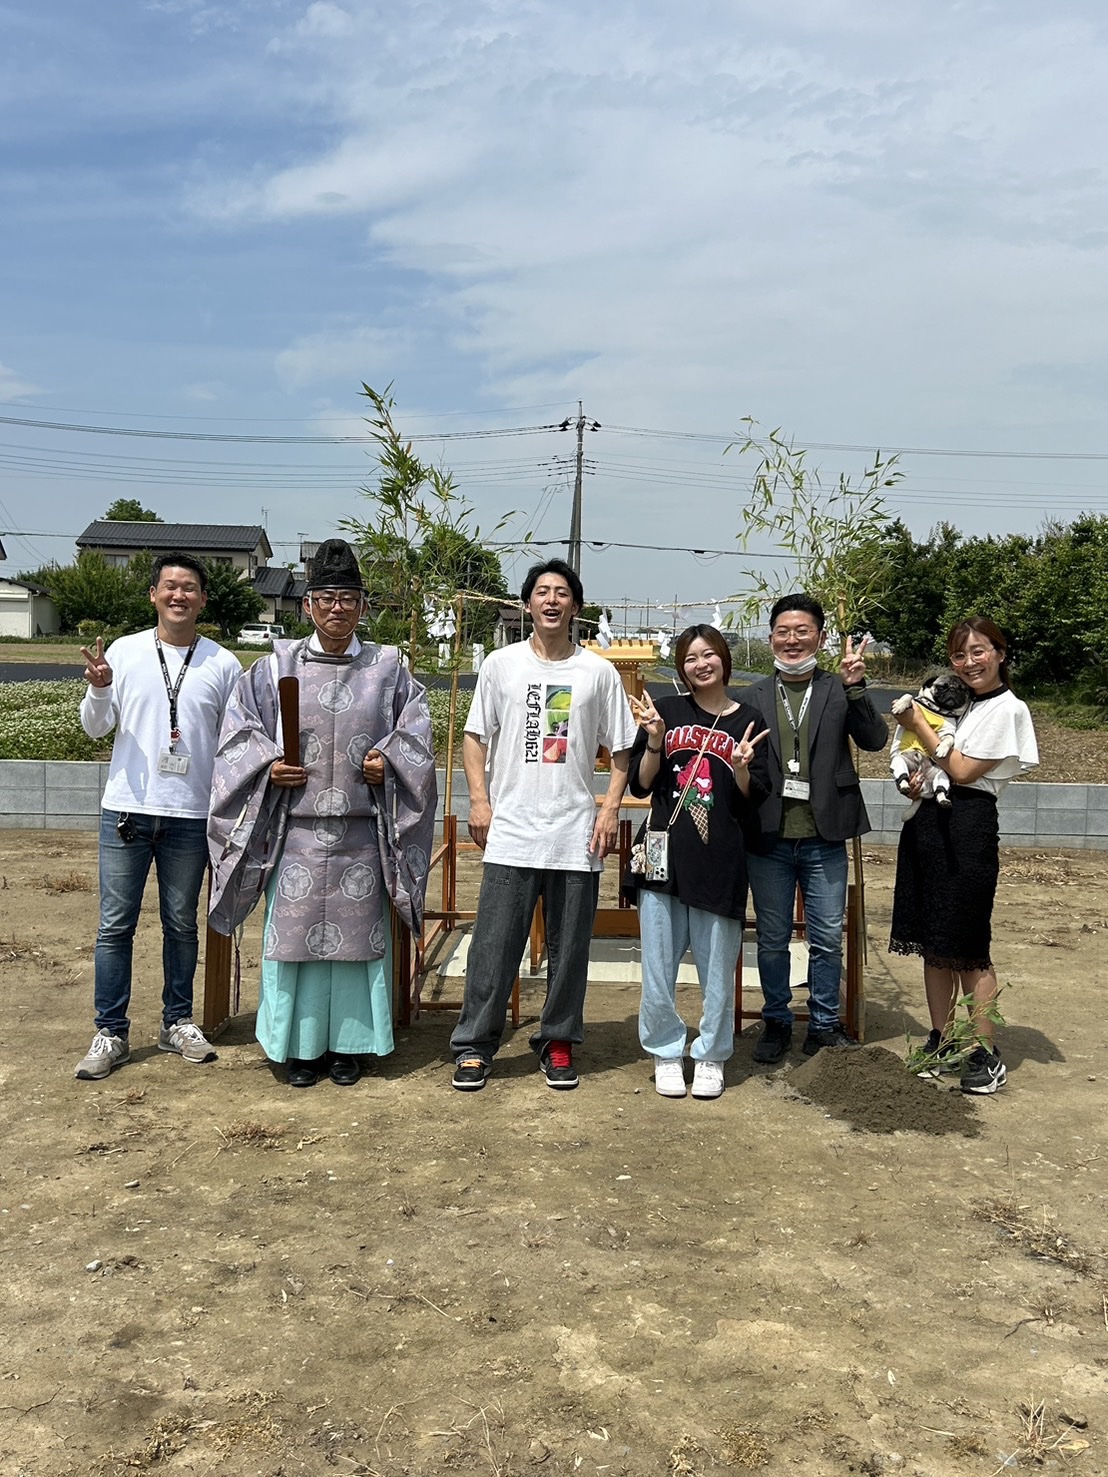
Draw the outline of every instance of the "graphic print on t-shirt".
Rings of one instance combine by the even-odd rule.
[[[545,690],[544,719],[544,733],[542,747],[542,758],[544,763],[564,764],[566,761],[572,701],[572,687],[547,684]]]
[[[524,744],[524,763],[539,763],[566,764],[572,693],[572,687],[564,685],[544,684],[532,682],[527,685],[525,701]]]
[[[714,804],[713,787],[709,763],[705,754],[693,757],[678,773],[676,780],[679,793],[689,786],[684,801],[684,807],[693,821],[701,840],[706,844],[708,840],[708,814]]]

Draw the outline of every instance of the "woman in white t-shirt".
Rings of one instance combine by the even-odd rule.
[[[934,760],[953,780],[949,809],[925,802],[903,828],[898,851],[890,945],[891,952],[922,955],[931,1031],[925,1049],[941,1071],[954,1054],[943,1046],[959,998],[970,997],[977,1045],[961,1064],[961,1090],[977,1094],[994,1094],[1005,1082],[1006,1070],[994,1045],[991,1009],[998,988],[991,957],[991,920],[999,869],[997,798],[1007,782],[1038,765],[1038,750],[1030,712],[1008,687],[1007,642],[998,627],[985,617],[974,617],[955,625],[948,638],[948,657],[974,695],[971,706],[956,727],[954,750],[944,759]],[[934,758],[939,738],[915,705],[899,718]]]

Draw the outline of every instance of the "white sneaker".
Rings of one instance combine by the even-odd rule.
[[[722,1062],[700,1060],[695,1063],[692,1090],[693,1098],[710,1099],[717,1098],[724,1092],[724,1071]]]
[[[117,1067],[130,1061],[129,1038],[113,1035],[102,1027],[93,1038],[88,1052],[77,1065],[74,1077],[84,1080],[97,1080],[105,1078]]]
[[[682,1058],[655,1058],[654,1074],[657,1093],[665,1097],[682,1098],[686,1095],[686,1086]]]
[[[204,1063],[215,1059],[217,1054],[210,1042],[206,1039],[198,1026],[190,1020],[182,1020],[169,1027],[161,1027],[158,1044],[160,1050],[181,1055],[183,1060],[193,1063]]]

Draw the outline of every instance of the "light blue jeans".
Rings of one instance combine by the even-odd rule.
[[[748,855],[747,866],[757,925],[757,953],[760,982],[764,1000],[763,1019],[792,1023],[789,949],[798,884],[804,904],[809,961],[808,976],[810,1031],[834,1029],[840,1022],[839,1004],[842,967],[842,935],[848,871],[846,843],[809,838],[777,841],[766,855]]]
[[[640,887],[638,897],[641,948],[642,994],[639,1018],[639,1036],[643,1048],[655,1058],[680,1058],[684,1052],[688,1030],[676,1007],[676,980],[682,956],[691,947],[700,981],[703,998],[699,1034],[689,1050],[693,1060],[727,1061],[733,1053],[734,1027],[735,970],[742,945],[743,920],[727,918],[683,904],[677,897]]]
[[[197,904],[208,861],[205,820],[130,813],[133,840],[123,841],[117,833],[118,812],[102,810],[99,839],[100,916],[95,948],[95,1025],[117,1035],[129,1034],[128,1008],[131,994],[133,943],[150,866],[155,865],[163,939],[163,1025],[167,1027],[193,1015],[193,982],[198,956]]]

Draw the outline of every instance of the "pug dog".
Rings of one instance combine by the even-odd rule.
[[[944,759],[953,749],[956,724],[968,709],[973,697],[972,692],[957,674],[949,668],[941,668],[927,674],[915,696],[905,694],[894,701],[890,709],[895,717],[904,713],[914,702],[940,739],[934,758]],[[950,807],[950,776],[935,763],[915,735],[898,725],[893,741],[890,768],[898,790],[905,795],[910,795],[910,779],[917,772],[923,773],[923,789],[904,811],[902,821],[915,815],[923,799],[934,799],[939,806]]]

